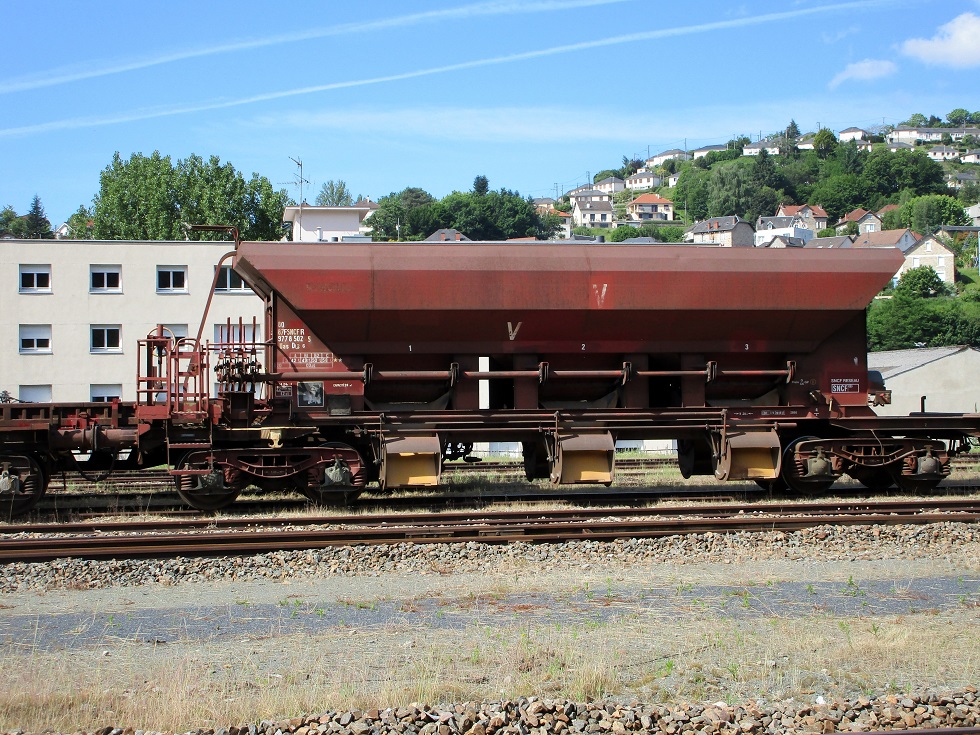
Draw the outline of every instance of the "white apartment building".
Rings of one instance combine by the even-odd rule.
[[[197,336],[219,258],[235,248],[232,242],[33,240],[0,240],[0,271],[8,281],[0,293],[0,389],[19,399],[37,402],[80,402],[118,398],[127,402],[136,400],[137,342],[162,322],[177,336]],[[237,338],[239,317],[245,322],[245,340],[251,339],[253,317],[263,339],[263,302],[228,268],[222,268],[201,340],[224,341]],[[227,335],[227,319],[233,321],[232,334]]]

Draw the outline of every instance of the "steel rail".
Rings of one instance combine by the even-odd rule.
[[[980,515],[980,499],[938,498],[910,501],[834,501],[814,503],[778,503],[700,504],[692,506],[586,508],[545,510],[459,511],[389,515],[331,515],[261,518],[190,518],[182,520],[157,520],[110,522],[29,523],[0,525],[0,536],[28,533],[39,534],[66,534],[250,528],[254,529],[287,526],[410,526],[419,527],[471,523],[502,524],[556,522],[581,522],[610,516],[640,518],[711,518],[730,517],[745,518],[789,516],[815,517],[848,515],[859,516],[916,516],[928,511],[950,514]],[[950,520],[958,520],[960,516],[950,515]]]
[[[651,538],[712,532],[729,533],[744,531],[795,531],[822,525],[850,526],[863,525],[920,525],[950,521],[972,523],[980,522],[980,512],[953,514],[948,513],[829,515],[748,517],[741,515],[723,517],[630,519],[601,520],[592,518],[569,521],[544,518],[525,520],[394,526],[389,525],[336,529],[283,530],[279,528],[256,531],[223,531],[214,533],[109,535],[98,534],[80,537],[0,539],[0,562],[37,562],[69,557],[94,559],[249,554],[358,545],[465,543],[470,542],[502,544],[520,541],[534,543],[558,543],[575,540],[608,541],[627,538]]]

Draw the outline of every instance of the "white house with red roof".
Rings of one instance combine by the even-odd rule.
[[[670,200],[653,193],[641,195],[627,205],[627,212],[629,219],[636,221],[648,221],[655,220],[668,221],[674,219],[674,203]]]
[[[846,214],[835,226],[837,233],[842,234],[846,229],[849,223],[854,222],[858,229],[858,233],[863,233],[880,231],[882,227],[882,221],[878,214],[862,208],[858,208]]]
[[[802,205],[780,205],[775,216],[780,217],[797,217],[803,222],[803,226],[816,232],[826,228],[828,225],[828,215],[824,209],[818,205],[813,205],[806,204]]]

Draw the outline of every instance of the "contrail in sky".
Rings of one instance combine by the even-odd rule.
[[[430,11],[359,23],[354,23],[277,35],[264,38],[237,41],[220,45],[174,52],[154,57],[123,62],[99,68],[70,70],[52,70],[36,78],[0,81],[0,94],[31,90],[133,71],[190,59],[336,36],[347,34],[371,32],[448,20],[464,19],[474,17],[557,11],[626,2],[630,0],[543,0],[527,3],[510,0],[486,2],[446,9]]]
[[[103,118],[77,118],[14,128],[0,129],[0,138],[71,129],[102,126],[234,107],[334,90],[372,85],[436,75],[469,69],[510,63],[604,47],[750,26],[843,10],[863,9],[889,3],[895,0],[854,0],[854,1],[693,25],[647,31],[523,52],[389,75],[305,87],[204,104],[145,109]]]

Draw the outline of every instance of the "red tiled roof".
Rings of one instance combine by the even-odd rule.
[[[639,196],[631,202],[631,204],[673,204],[672,200],[667,199],[660,196],[657,194],[650,193]]]
[[[854,247],[869,247],[878,246],[897,245],[904,235],[909,230],[903,229],[895,229],[864,233],[856,237],[854,241]],[[922,239],[913,232],[912,234],[917,240]]]
[[[858,208],[846,214],[842,219],[841,222],[857,222],[866,215],[869,214],[869,210]]]
[[[794,216],[800,213],[805,208],[809,208],[814,217],[827,218],[828,216],[825,210],[820,205],[813,205],[805,204],[803,205],[781,205],[778,211],[782,211],[785,216]]]

